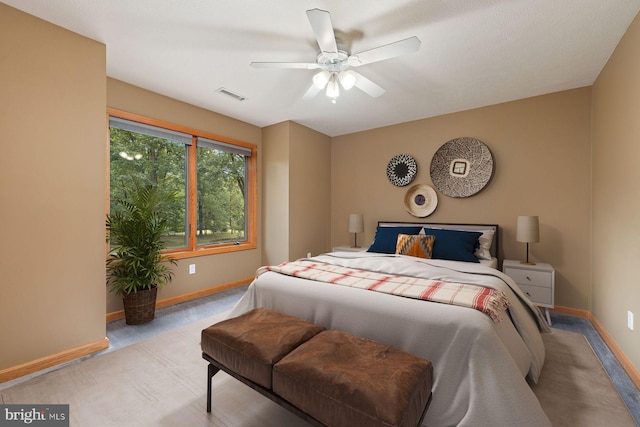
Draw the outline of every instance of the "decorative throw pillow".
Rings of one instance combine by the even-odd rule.
[[[413,234],[417,235],[421,230],[422,226],[411,226],[389,227],[378,226],[375,235],[373,244],[368,248],[367,252],[374,252],[379,253],[394,254],[397,242],[397,236],[400,234]]]
[[[425,233],[429,235],[434,235],[436,240],[433,250],[432,259],[439,259],[459,261],[472,262],[478,263],[479,261],[475,255],[475,251],[479,245],[478,240],[483,233],[479,232],[429,228],[425,227]]]
[[[490,250],[493,241],[494,235],[494,230],[482,230],[482,234],[479,238],[479,246],[475,251],[475,255],[478,259],[487,260],[491,260],[492,258]]]
[[[430,259],[432,255],[433,245],[436,238],[432,235],[414,235],[398,234],[395,254],[407,255],[422,258]]]

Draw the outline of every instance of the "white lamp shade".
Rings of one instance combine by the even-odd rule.
[[[313,82],[316,87],[321,90],[325,88],[331,77],[331,75],[327,70],[323,70],[313,76]]]
[[[337,98],[340,94],[338,81],[335,72],[331,77],[327,85],[326,93],[327,97],[333,98]]]
[[[356,76],[354,72],[350,70],[344,70],[339,73],[338,77],[341,84],[345,90],[349,90],[350,89],[355,85],[356,81]]]
[[[518,216],[517,221],[517,229],[516,240],[519,242],[531,243],[534,242],[539,242],[539,216]]]
[[[356,233],[363,232],[364,230],[363,219],[363,215],[361,214],[350,214],[349,216],[348,227],[348,232],[352,233]]]

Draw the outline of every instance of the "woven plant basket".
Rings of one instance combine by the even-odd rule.
[[[150,289],[140,290],[123,296],[124,309],[125,313],[126,324],[131,325],[137,325],[147,323],[154,319],[157,293],[157,286]]]

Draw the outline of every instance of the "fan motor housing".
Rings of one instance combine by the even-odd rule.
[[[318,65],[330,72],[339,72],[349,67],[348,60],[349,54],[345,51],[339,50],[335,54],[331,52],[322,52],[317,56],[316,61]]]

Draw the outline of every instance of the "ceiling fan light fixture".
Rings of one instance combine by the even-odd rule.
[[[344,70],[339,73],[338,77],[341,84],[344,89],[347,90],[351,89],[355,84],[356,82],[356,76],[354,72],[350,70]]]
[[[314,62],[251,62],[250,66],[255,68],[294,69],[318,70],[312,78],[312,83],[304,94],[303,99],[311,99],[321,91],[325,90],[327,96],[335,103],[337,98],[340,94],[340,85],[345,90],[349,90],[354,86],[371,97],[376,98],[385,93],[384,89],[358,72],[348,69],[386,60],[417,51],[421,44],[420,40],[415,36],[380,46],[358,53],[350,54],[350,43],[346,43],[341,34],[336,35],[328,11],[315,8],[305,11],[317,43],[319,51]]]
[[[340,94],[338,80],[336,77],[336,74],[333,74],[327,85],[326,96],[332,98],[337,98]]]
[[[330,80],[331,78],[331,74],[326,70],[324,70],[317,73],[313,76],[313,82],[315,86],[319,89],[324,89],[327,84]]]

